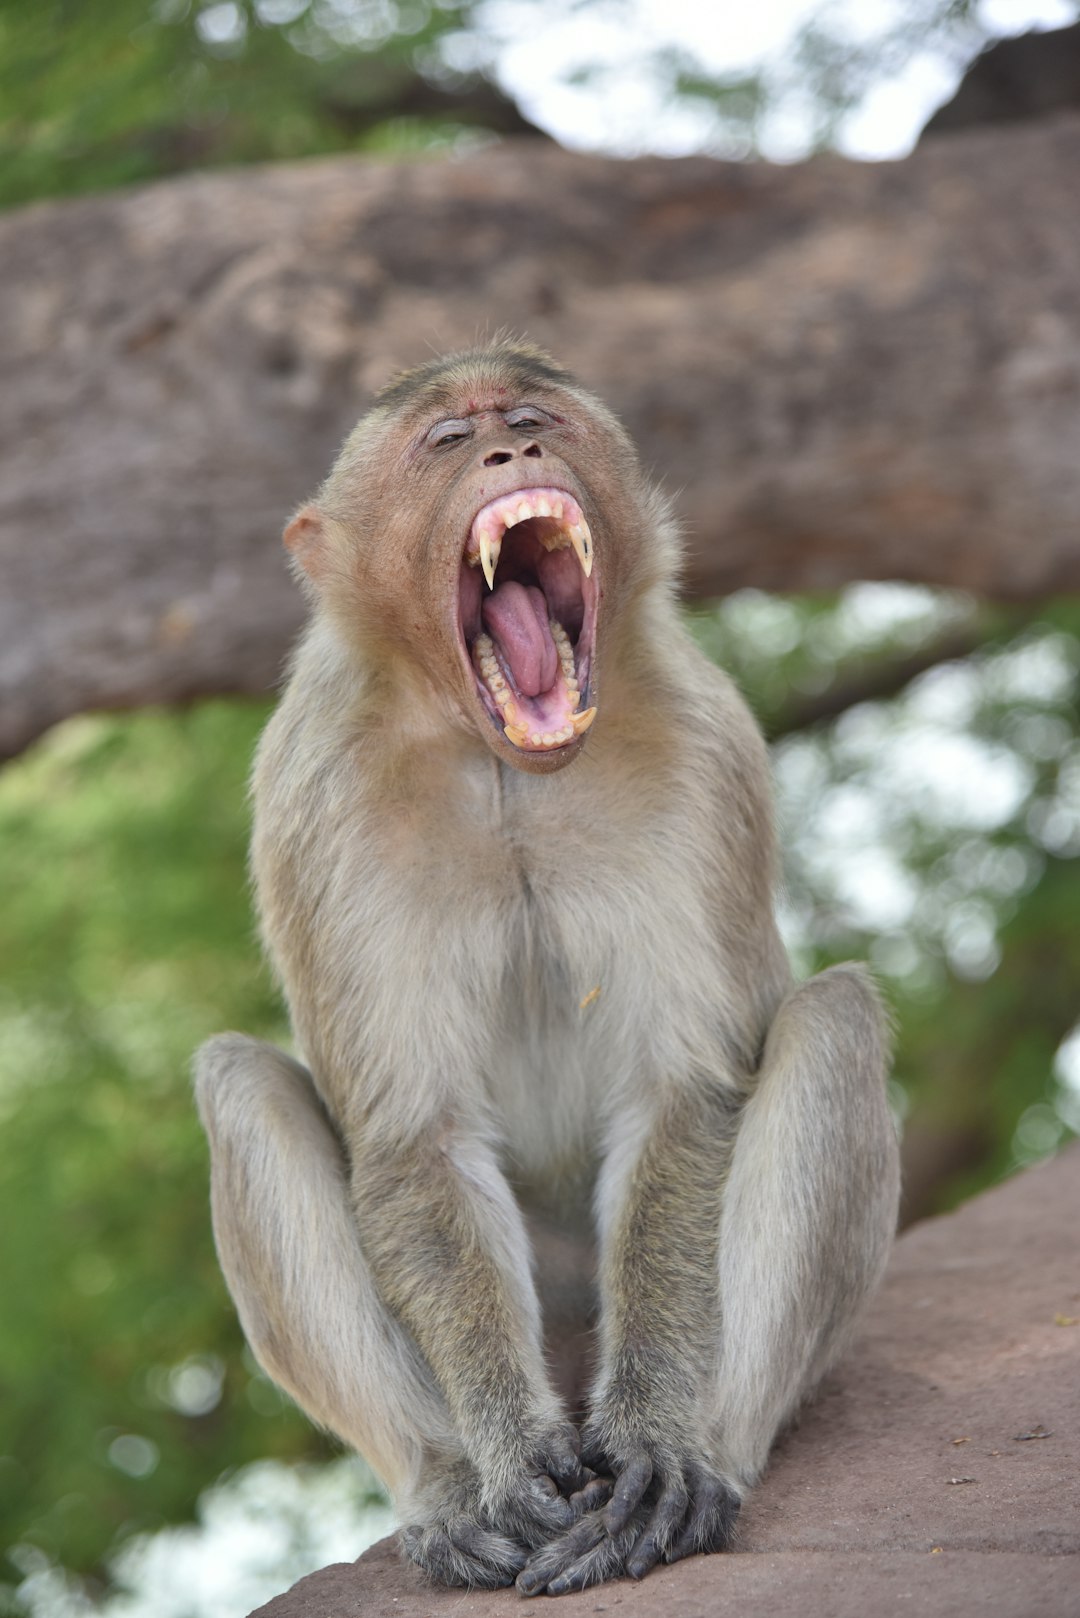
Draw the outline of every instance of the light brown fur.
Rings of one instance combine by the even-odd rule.
[[[774,1435],[825,1368],[882,1267],[896,1213],[896,1146],[884,1099],[885,1041],[875,993],[858,968],[839,968],[794,990],[771,912],[775,867],[765,746],[732,684],[696,651],[679,622],[673,584],[678,548],[665,500],[643,480],[627,436],[602,406],[535,350],[500,344],[424,368],[399,382],[351,436],[319,496],[285,532],[316,609],[256,761],[254,870],[264,935],[284,987],[305,1067],[235,1034],[199,1053],[199,1101],[213,1149],[214,1218],[223,1265],[255,1354],[306,1409],[365,1453],[395,1492],[411,1557],[442,1580],[558,1591],[728,1542],[741,1496],[761,1471]],[[584,737],[553,753],[522,755],[482,710],[456,636],[456,566],[475,510],[542,471],[544,481],[576,494],[592,528],[601,598],[592,684],[598,717]],[[430,454],[423,433],[446,416],[468,422],[468,442]],[[558,418],[537,433],[507,429],[504,412],[526,401]],[[595,1320],[595,1365],[588,1371],[582,1347]]]

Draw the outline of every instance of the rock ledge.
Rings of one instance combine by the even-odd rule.
[[[722,1611],[743,1618],[781,1618],[794,1603],[800,1618],[876,1618],[947,1614],[954,1618],[1080,1618],[1080,1322],[1080,1266],[1080,1144],[946,1216],[916,1226],[897,1242],[886,1279],[852,1348],[793,1431],[777,1446],[767,1477],[744,1512],[738,1550],[657,1570],[639,1585],[628,1580],[559,1599],[559,1618],[624,1609],[638,1618],[703,1618]],[[250,1618],[520,1618],[528,1609],[514,1591],[487,1593],[433,1589],[401,1562],[393,1540],[383,1540],[353,1564],[336,1564],[302,1580]]]

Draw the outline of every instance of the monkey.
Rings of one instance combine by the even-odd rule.
[[[836,1357],[884,1266],[898,1211],[897,1144],[886,1097],[888,1028],[870,975],[848,963],[796,985],[774,919],[777,860],[765,742],[733,683],[694,646],[677,608],[679,540],[670,500],[644,472],[626,429],[560,363],[529,343],[504,338],[424,363],[389,382],[345,442],[319,493],[288,522],[284,541],[313,611],[254,762],[252,867],[259,920],[304,1061],[237,1033],[216,1036],[197,1053],[197,1101],[210,1144],[213,1224],[221,1263],[250,1346],[263,1368],[315,1420],[365,1456],[394,1498],[405,1555],[436,1582],[556,1594],[731,1545],[739,1511],[778,1435]]]

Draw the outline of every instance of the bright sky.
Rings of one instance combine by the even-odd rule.
[[[690,0],[634,0],[635,19],[628,27],[625,9],[597,0],[580,7],[552,0],[542,8],[530,0],[491,0],[484,17],[492,38],[501,42],[496,58],[499,78],[528,113],[567,146],[631,153],[649,151],[678,156],[706,146],[713,126],[705,108],[667,106],[648,59],[673,45],[693,55],[704,74],[724,77],[771,63],[779,69],[798,29],[810,19],[828,17],[837,32],[864,44],[873,42],[909,10],[902,0],[757,0],[751,5]],[[926,118],[953,90],[964,64],[946,62],[936,50],[915,55],[901,75],[877,85],[843,127],[840,147],[851,156],[870,159],[897,156],[908,151]],[[982,0],[976,16],[990,35],[1067,25],[1076,19],[1076,7],[1065,0]],[[766,156],[789,161],[805,154],[810,126],[808,113],[793,95],[770,119],[763,136]],[[595,69],[587,83],[574,83],[574,74],[585,66]]]

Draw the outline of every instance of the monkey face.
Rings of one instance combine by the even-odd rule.
[[[392,383],[346,444],[316,506],[298,514],[285,540],[336,622],[375,650],[382,671],[422,669],[440,700],[473,727],[502,761],[534,774],[561,768],[575,757],[599,709],[598,667],[604,603],[634,587],[632,555],[641,552],[643,488],[633,448],[615,419],[547,358],[527,348],[496,346],[431,364]]]

